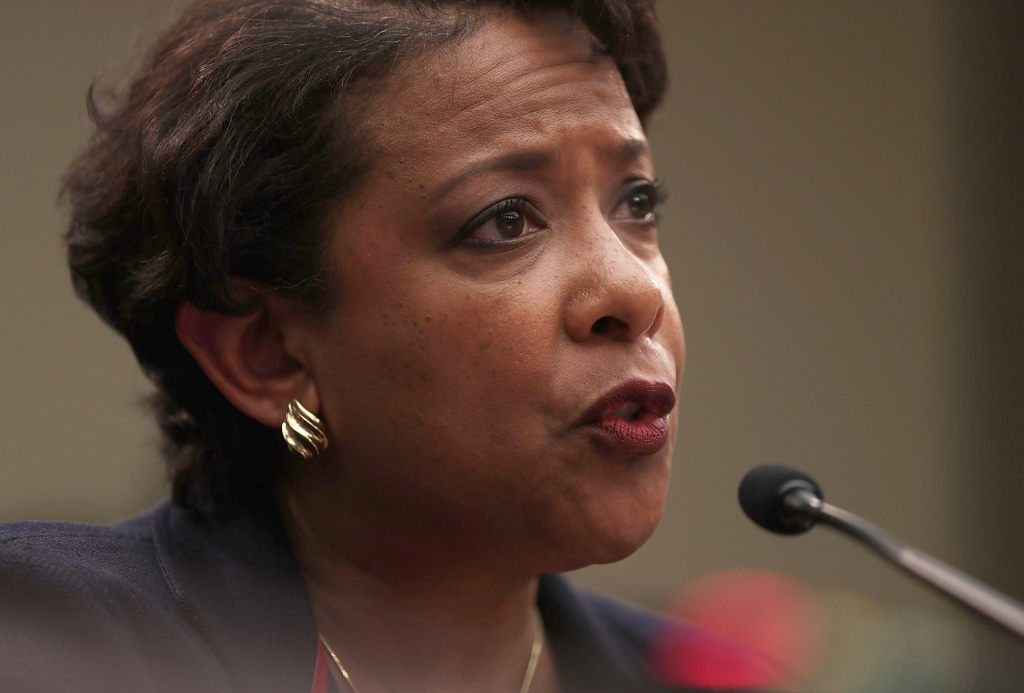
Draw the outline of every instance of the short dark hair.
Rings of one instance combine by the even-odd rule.
[[[230,277],[248,277],[316,306],[327,286],[323,221],[328,206],[356,186],[373,161],[344,96],[354,80],[369,87],[397,61],[471,32],[475,7],[503,8],[515,12],[563,11],[581,20],[595,37],[598,50],[615,60],[642,123],[661,99],[666,83],[666,69],[652,0],[200,0],[160,37],[141,71],[120,94],[101,99],[92,85],[88,103],[95,130],[89,145],[65,175],[64,192],[72,213],[66,241],[74,288],[102,318],[127,338],[142,368],[157,387],[152,403],[162,431],[175,502],[211,510],[262,502],[271,496],[289,455],[279,433],[240,413],[211,383],[175,335],[173,317],[182,297],[203,309],[236,315],[254,309],[231,292]]]

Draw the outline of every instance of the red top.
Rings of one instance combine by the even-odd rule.
[[[328,693],[329,675],[329,668],[325,650],[322,641],[318,641],[318,650],[315,667],[312,689],[311,693]]]

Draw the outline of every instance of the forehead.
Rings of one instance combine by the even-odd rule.
[[[551,12],[530,16],[509,12],[495,12],[485,15],[479,26],[463,40],[402,64],[387,81],[386,89],[374,96],[366,119],[368,134],[382,154],[443,162],[455,167],[462,159],[514,146],[524,149],[560,138],[582,137],[604,139],[612,150],[623,141],[644,139],[643,132],[614,61],[595,52],[591,35],[582,24]]]

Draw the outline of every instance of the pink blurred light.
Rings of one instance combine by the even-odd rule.
[[[716,689],[756,688],[769,689],[792,688],[809,676],[816,654],[821,621],[814,591],[802,583],[785,575],[759,570],[738,570],[712,574],[696,581],[682,590],[668,610],[681,621],[666,628],[659,636],[651,654],[654,667],[665,683],[676,686],[699,686]]]

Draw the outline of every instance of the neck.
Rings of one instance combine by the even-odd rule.
[[[474,572],[464,560],[444,570],[446,561],[435,559],[429,569],[418,569],[405,560],[394,562],[380,560],[380,554],[393,554],[400,547],[388,546],[373,559],[334,537],[353,535],[336,526],[322,527],[311,521],[295,498],[285,497],[282,510],[293,549],[311,599],[320,634],[335,652],[360,693],[401,693],[405,691],[459,693],[518,693],[523,681],[538,625],[533,616],[537,585],[537,577],[500,575],[482,568]],[[530,693],[547,693],[558,689],[549,649],[542,654]],[[338,681],[340,690],[348,691],[344,681]]]

